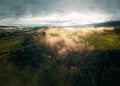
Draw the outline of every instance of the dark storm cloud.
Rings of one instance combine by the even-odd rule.
[[[119,6],[120,0],[0,0],[0,20],[10,18],[17,18],[15,19],[19,18],[26,17],[30,15],[32,16],[47,15],[53,13],[59,13],[63,14],[61,13],[78,12],[93,12],[91,13],[99,12],[109,14],[112,18],[116,17],[116,19],[120,18],[119,13],[120,15],[120,4]],[[115,16],[116,15],[118,16]]]
[[[51,9],[56,8],[52,6],[54,5],[55,6],[54,4],[56,4],[56,0],[0,0],[0,17],[18,17],[23,16],[28,14],[26,13],[30,13],[34,15],[44,12],[51,11]]]

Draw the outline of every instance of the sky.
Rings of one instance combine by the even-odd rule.
[[[76,25],[94,23],[107,21],[120,20],[120,0],[0,0],[0,25],[61,25],[65,26],[68,25]]]

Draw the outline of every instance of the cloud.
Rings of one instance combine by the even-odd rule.
[[[120,10],[119,12],[120,7],[119,2],[120,4],[120,0],[113,0],[115,1],[111,0],[63,0],[65,1],[61,0],[0,0],[0,22],[2,22],[2,19],[7,19],[7,20],[11,18],[15,19],[15,20],[19,21],[20,18],[32,17],[47,16],[51,15],[52,14],[56,14],[54,15],[59,14],[59,15],[64,14],[68,14],[73,12],[84,13],[88,14],[91,13],[95,14],[97,13],[101,13],[99,14],[103,13],[103,14],[111,16],[110,20],[111,19],[120,19]]]
[[[64,26],[79,25],[86,24],[95,23],[104,22],[110,19],[110,16],[106,14],[94,13],[89,13],[85,14],[87,13],[72,12],[70,13],[66,13],[58,14],[60,13],[53,14],[55,13],[48,15],[43,15],[34,17],[34,16],[25,17],[19,18],[18,19],[14,18],[2,19],[1,22],[4,23],[2,22],[9,24],[11,23],[13,25],[23,25],[21,24],[28,25],[51,25]]]

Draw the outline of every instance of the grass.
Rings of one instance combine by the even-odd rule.
[[[113,49],[117,50],[115,49],[119,50],[120,48],[120,42],[119,38],[120,40],[120,35],[115,33],[114,30],[109,30],[111,31],[107,30],[101,33],[99,33],[95,32],[87,36],[86,40],[87,42],[86,43],[87,47],[94,46],[94,49],[99,50],[115,50]]]
[[[95,28],[89,29],[90,28],[82,29],[58,29],[55,28],[51,29],[41,29],[37,31],[34,35],[30,34],[27,36],[20,35],[20,37],[15,37],[10,39],[9,37],[0,40],[0,50],[8,50],[15,49],[18,47],[25,46],[33,44],[35,44],[35,46],[24,48],[24,50],[19,50],[12,52],[9,54],[9,58],[5,58],[1,60],[0,61],[0,86],[15,86],[13,85],[20,86],[73,86],[112,86],[112,83],[117,86],[116,83],[119,83],[120,77],[120,58],[119,60],[120,52],[119,54],[120,46],[120,38],[119,31],[113,30],[101,30]],[[46,35],[43,37],[41,37],[41,32],[46,32]],[[3,57],[7,57],[7,53],[6,55],[3,55]],[[85,49],[92,50],[90,51],[86,51]]]
[[[36,32],[38,33],[45,32],[46,34],[46,36],[42,39],[40,38],[40,34],[39,34],[35,37],[36,39],[35,43],[38,43],[39,46],[42,42],[45,47],[45,45],[52,48],[50,49],[53,50],[59,54],[63,55],[64,54],[70,51],[75,52],[73,51],[77,52],[81,52],[83,51],[84,53],[84,49],[91,50],[117,50],[115,49],[119,50],[120,48],[120,37],[119,32],[120,34],[119,30],[116,30],[111,27],[101,27],[97,28],[91,27],[87,27],[89,28],[61,28],[63,29],[55,28],[41,29]]]
[[[23,40],[23,36],[19,37],[15,37],[9,38],[10,37],[0,39],[0,52],[7,51],[9,51],[13,49],[19,48]]]

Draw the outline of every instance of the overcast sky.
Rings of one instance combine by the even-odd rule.
[[[58,23],[60,24],[61,22],[65,24],[77,23],[80,24],[89,23],[87,22],[93,23],[95,23],[91,21],[103,22],[102,21],[116,20],[120,20],[120,0],[0,0],[0,25],[13,24],[34,24],[44,24],[46,23],[51,24]]]

